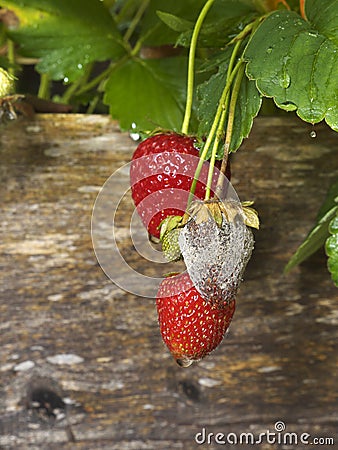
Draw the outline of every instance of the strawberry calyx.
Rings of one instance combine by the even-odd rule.
[[[254,202],[252,201],[247,201],[241,202],[233,200],[221,200],[213,198],[215,199],[202,201],[200,200],[196,200],[192,202],[187,210],[188,216],[184,218],[185,223],[189,220],[189,216],[193,218],[197,224],[199,224],[207,221],[211,218],[216,222],[219,227],[221,227],[224,219],[228,222],[234,223],[239,217],[245,225],[259,230],[259,219],[257,211],[251,207]]]
[[[168,216],[161,222],[158,228],[159,228],[160,232],[160,240],[162,241],[165,234],[175,229],[179,226],[182,221],[182,216]]]

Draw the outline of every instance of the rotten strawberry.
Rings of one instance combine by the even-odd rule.
[[[244,207],[239,201],[231,200],[226,200],[222,202],[218,200],[209,201],[196,201],[192,203],[188,211],[190,215],[188,222],[181,231],[179,237],[179,245],[189,274],[198,292],[213,305],[219,306],[235,297],[240,284],[246,266],[250,258],[254,245],[253,233],[248,226],[258,228],[259,224],[257,213],[245,203]]]

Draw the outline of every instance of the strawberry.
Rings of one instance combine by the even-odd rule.
[[[130,170],[130,180],[132,196],[138,212],[149,234],[159,238],[160,234],[159,225],[167,216],[182,216],[185,210],[191,185],[198,162],[199,151],[196,146],[197,140],[193,137],[182,135],[173,132],[154,135],[146,139],[138,145],[133,155]],[[206,164],[203,168],[196,186],[195,194],[197,198],[203,199],[205,195],[205,187],[208,168]],[[215,171],[213,186],[215,186],[217,176]]]
[[[213,199],[208,201],[195,200],[188,209],[190,218],[179,234],[179,246],[191,279],[198,292],[212,304],[216,306],[234,298],[241,282],[247,264],[250,259],[254,246],[254,237],[250,227],[259,228],[259,221],[256,210],[247,206],[252,204],[247,202],[243,205],[236,199],[220,201]]]
[[[165,258],[168,262],[172,262],[180,260],[182,258],[181,251],[179,245],[179,239],[180,229],[176,228],[166,233],[165,234],[162,240],[162,250]]]
[[[194,360],[198,360],[206,356],[220,344],[231,322],[235,309],[235,298],[218,306],[213,305],[201,296],[193,285],[189,275],[185,273],[168,277],[161,282],[157,295],[156,302],[161,335],[165,343],[178,364],[184,367],[188,367]]]
[[[162,243],[162,248],[163,254],[166,260],[170,262],[180,260],[182,256],[178,241],[180,233],[180,229],[179,227],[182,221],[182,216],[168,216],[161,222],[160,227],[160,240]]]

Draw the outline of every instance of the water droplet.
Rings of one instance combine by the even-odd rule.
[[[140,134],[138,133],[130,133],[130,138],[134,141],[136,142],[137,141],[140,139]]]
[[[193,362],[194,361],[188,358],[184,357],[182,358],[180,358],[176,359],[176,363],[180,366],[185,368],[190,366]]]
[[[81,70],[83,67],[83,65],[79,63],[77,66],[77,68]]]
[[[131,132],[130,131],[130,136],[132,140],[137,141],[140,139],[140,134],[136,131],[137,127],[136,123],[133,122],[131,125],[132,130],[136,130]]]
[[[63,81],[65,82],[63,83],[68,83],[69,82],[69,78],[68,77],[64,77]]]
[[[285,73],[283,78],[280,83],[281,87],[286,88],[288,88],[289,87],[291,82],[291,78],[289,74]]]
[[[310,133],[310,137],[312,138],[316,138],[317,136],[317,134],[315,130],[312,130]]]

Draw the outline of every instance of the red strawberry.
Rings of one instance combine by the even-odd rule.
[[[185,210],[191,185],[198,162],[199,150],[195,147],[196,139],[192,137],[173,133],[162,133],[150,137],[141,142],[133,154],[130,171],[130,178],[132,197],[142,220],[149,233],[156,237],[160,236],[159,224],[168,216],[182,216]],[[197,198],[203,199],[205,195],[205,186],[207,178],[208,167],[207,163],[203,168],[196,187],[195,194]],[[215,175],[213,187],[217,177]]]
[[[186,367],[190,365],[194,360],[198,360],[204,357],[217,347],[223,339],[224,335],[230,324],[235,310],[235,299],[230,300],[229,302],[217,307],[213,305],[202,297],[193,285],[188,273],[184,273],[166,278],[161,283],[156,300],[160,330],[162,338],[179,365]]]

